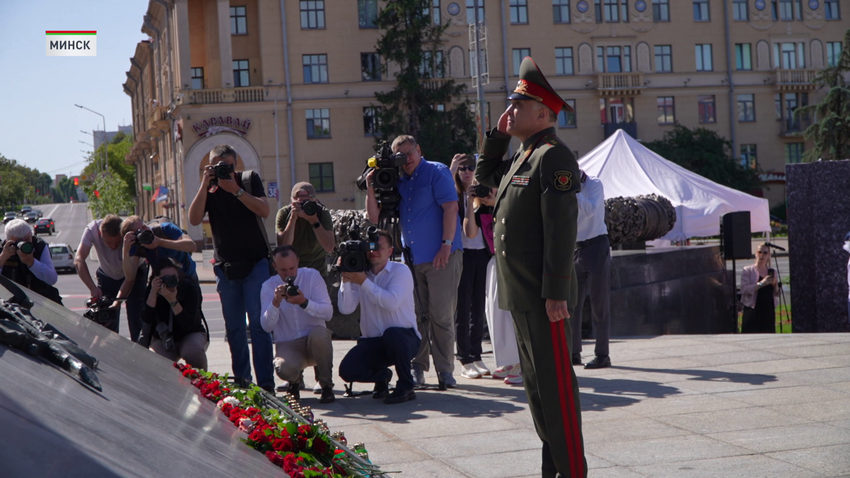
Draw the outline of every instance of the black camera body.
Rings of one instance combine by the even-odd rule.
[[[285,278],[284,281],[286,285],[286,289],[285,292],[287,297],[291,297],[299,295],[299,290],[298,286],[294,284],[296,278],[291,276]]]
[[[142,245],[149,245],[154,241],[155,235],[153,231],[149,229],[139,229],[135,231],[135,239],[137,244]]]
[[[162,283],[164,287],[169,288],[173,288],[177,286],[179,281],[178,282],[178,277],[174,275],[163,275],[165,276],[161,276]]]
[[[373,187],[375,191],[377,202],[383,214],[395,215],[400,201],[397,190],[398,180],[400,176],[400,168],[407,163],[407,155],[403,153],[393,153],[389,143],[385,141],[381,145],[379,152],[367,162],[368,166],[356,181],[358,188],[364,191],[367,190],[367,176],[374,170]]]
[[[301,202],[301,207],[304,213],[309,216],[314,216],[323,210],[323,206],[314,200],[305,200]]]
[[[85,303],[87,309],[83,314],[83,316],[103,326],[108,325],[111,321],[109,307],[113,304],[114,300],[108,297],[102,297],[99,299],[90,298]]]
[[[232,174],[236,171],[234,165],[221,161],[213,166],[214,171],[216,179],[230,179]]]
[[[479,198],[485,198],[489,196],[491,191],[491,188],[481,184],[479,184],[475,186],[474,191],[475,196]]]
[[[339,244],[340,266],[334,266],[335,271],[344,272],[364,272],[369,269],[370,265],[368,258],[368,253],[378,249],[378,239],[377,228],[374,226],[369,227],[367,231],[367,240],[361,240],[359,226],[360,225],[356,225],[348,232],[353,239]]]

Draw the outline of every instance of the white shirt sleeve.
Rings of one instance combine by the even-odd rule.
[[[44,282],[50,285],[54,285],[58,281],[58,276],[50,256],[49,245],[46,245],[44,248],[40,257],[34,259],[33,265],[29,268],[35,277]]]
[[[375,304],[380,308],[389,311],[395,311],[402,305],[407,296],[413,294],[413,279],[409,267],[397,267],[393,269],[391,277],[389,277],[387,289],[383,289],[373,282],[367,279],[361,286],[361,292],[365,298]]]
[[[304,310],[310,315],[328,321],[333,317],[333,307],[327,290],[327,286],[320,274],[312,269],[308,269],[316,274],[310,273],[309,288],[304,294],[309,301],[307,306]]]
[[[264,331],[268,332],[272,332],[279,319],[279,309],[272,304],[275,287],[273,281],[267,281],[262,286],[260,299],[263,312],[261,319],[261,325]]]
[[[353,313],[357,308],[359,304],[360,294],[360,286],[352,282],[342,282],[342,283],[338,292],[338,303],[337,305],[340,313],[347,315]]]

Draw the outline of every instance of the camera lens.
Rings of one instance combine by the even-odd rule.
[[[176,276],[170,275],[165,275],[167,276],[162,276],[162,281],[163,285],[167,288],[173,288],[177,286],[178,282],[178,280]]]
[[[480,184],[475,186],[474,191],[476,197],[483,198],[489,196],[491,189],[488,187]]]
[[[395,187],[397,182],[398,174],[395,169],[387,168],[383,168],[377,170],[374,176],[374,187],[384,189],[389,189]]]
[[[220,179],[230,179],[231,173],[235,172],[234,171],[234,167],[222,161],[215,165],[214,168],[215,172],[215,176]]]
[[[33,251],[33,247],[32,243],[28,242],[21,241],[16,244],[17,249],[26,254],[31,254]]]
[[[302,209],[304,213],[310,216],[316,215],[320,211],[320,206],[314,201],[306,201],[302,203]]]
[[[360,272],[366,270],[366,261],[365,254],[361,253],[350,253],[344,257],[342,262],[343,270],[351,272]]]
[[[136,232],[136,239],[138,243],[147,245],[152,243],[154,239],[154,234],[152,230],[146,229],[141,229]]]

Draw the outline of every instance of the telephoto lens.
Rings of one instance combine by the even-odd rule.
[[[31,242],[30,242],[21,241],[16,244],[17,249],[22,252],[26,254],[30,254],[32,253],[34,248]]]

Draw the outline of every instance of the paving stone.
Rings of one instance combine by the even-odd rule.
[[[735,409],[666,416],[657,418],[660,421],[699,434],[707,434],[738,430],[753,429],[800,424],[809,423],[806,419],[760,407],[750,407]]]
[[[823,424],[814,423],[768,428],[750,429],[712,434],[707,436],[727,443],[746,448],[760,454],[788,450],[809,449],[808,448],[846,443],[848,438],[848,430]]]
[[[632,469],[643,476],[655,478],[699,478],[742,477],[753,478],[757,477],[822,478],[820,474],[778,460],[756,455],[718,458],[671,463],[659,463],[647,466],[637,466]]]
[[[850,475],[850,444],[846,443],[841,445],[827,446],[772,453],[765,455],[769,457],[796,465],[796,466],[832,477]]]
[[[686,435],[681,436],[655,439],[613,443],[606,442],[600,443],[588,443],[585,447],[598,456],[617,465],[630,467],[660,463],[679,462],[690,460],[697,460],[718,457],[729,457],[746,454],[747,450],[713,439],[697,435]]]
[[[719,394],[715,395],[721,400],[734,399],[751,405],[766,406],[809,402],[813,400],[817,402],[823,401],[849,399],[848,395],[825,386],[797,385],[799,386],[778,387],[766,389],[755,389]]]

